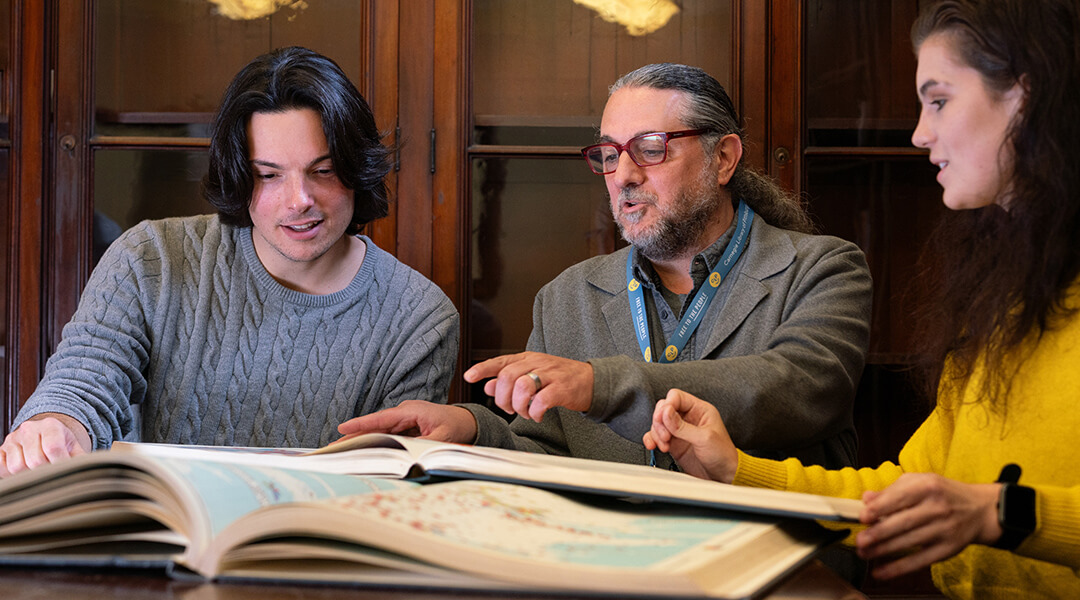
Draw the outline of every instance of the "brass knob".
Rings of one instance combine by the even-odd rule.
[[[776,163],[783,165],[787,163],[791,159],[790,152],[787,148],[781,146],[776,148],[773,152],[773,157]]]
[[[60,145],[63,150],[68,151],[73,151],[77,144],[76,139],[73,135],[68,134],[61,137],[60,140]]]

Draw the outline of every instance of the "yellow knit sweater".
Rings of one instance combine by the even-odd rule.
[[[741,453],[736,484],[854,498],[860,498],[863,491],[884,489],[904,472],[932,472],[960,481],[975,483],[994,482],[1004,464],[1014,462],[1022,466],[1021,484],[1035,488],[1037,496],[1037,530],[1013,553],[973,544],[957,555],[931,567],[935,585],[951,598],[1080,598],[1080,396],[1080,312],[1042,335],[1012,385],[1005,414],[996,414],[977,401],[978,371],[952,410],[944,410],[941,403],[904,446],[897,464],[886,463],[875,469],[828,471],[818,467],[806,467],[793,459],[781,462],[755,458]],[[1071,305],[1080,307],[1080,287],[1074,287]]]

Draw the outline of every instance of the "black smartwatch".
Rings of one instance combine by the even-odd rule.
[[[1003,532],[1000,538],[990,546],[1011,551],[1020,545],[1036,528],[1036,496],[1034,488],[1018,485],[1020,469],[1016,464],[1009,464],[1004,467],[998,480],[1002,485],[997,506],[998,522]]]

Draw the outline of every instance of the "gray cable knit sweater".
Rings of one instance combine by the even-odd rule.
[[[453,305],[437,286],[364,238],[368,250],[362,266],[348,287],[330,295],[308,295],[277,284],[256,257],[249,228],[224,227],[214,215],[144,222],[124,233],[108,250],[94,272],[37,389],[18,414],[15,425],[42,411],[69,414],[87,426],[97,449],[121,439],[190,444],[315,447],[336,439],[339,422],[411,399],[445,402],[458,351],[459,317]],[[133,407],[141,405],[141,431]]]

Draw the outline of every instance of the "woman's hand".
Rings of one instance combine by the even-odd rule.
[[[680,390],[673,389],[655,406],[651,429],[643,435],[643,442],[649,450],[658,449],[671,455],[683,471],[697,477],[729,483],[734,479],[738,464],[738,454],[717,410],[713,405]]]
[[[859,556],[869,560],[895,555],[894,559],[874,569],[873,575],[880,579],[887,579],[920,569],[957,554],[971,543],[992,544],[1003,534],[997,519],[997,503],[1001,484],[966,484],[932,473],[910,473],[902,476],[894,483],[880,492],[868,491],[863,494],[864,509],[859,519],[870,526],[856,535],[856,546]]]

